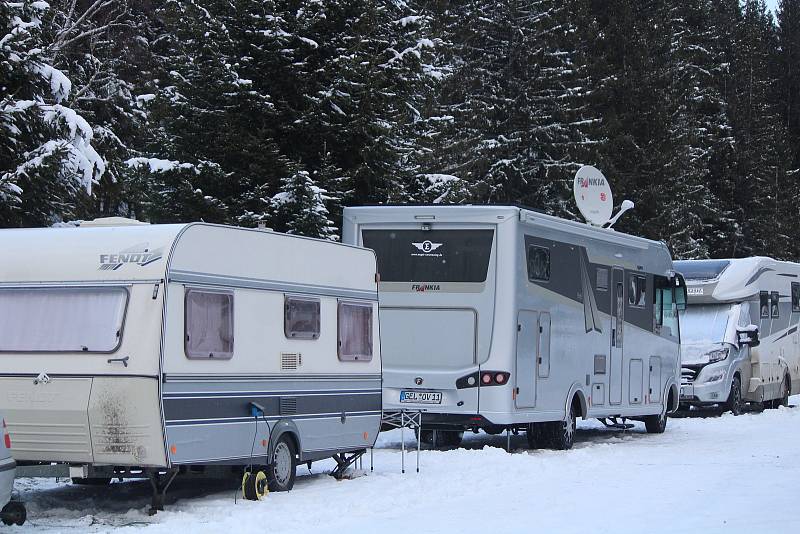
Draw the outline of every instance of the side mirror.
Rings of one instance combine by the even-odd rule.
[[[760,343],[758,326],[751,324],[746,327],[737,330],[737,341],[740,346],[744,346],[757,347]]]

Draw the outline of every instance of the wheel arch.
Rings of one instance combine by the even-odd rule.
[[[274,424],[271,431],[269,443],[268,458],[272,458],[272,449],[277,442],[285,435],[292,440],[299,458],[301,462],[303,455],[302,442],[300,436],[300,432],[294,421],[289,419],[283,419]]]
[[[564,420],[567,418],[571,405],[577,400],[579,405],[579,415],[584,421],[587,417],[588,411],[588,402],[585,394],[580,384],[575,382],[570,389],[565,401],[564,412]]]

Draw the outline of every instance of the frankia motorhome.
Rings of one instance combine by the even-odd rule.
[[[615,418],[643,420],[649,432],[663,432],[669,411],[677,408],[679,389],[679,331],[675,300],[686,302],[681,278],[672,271],[672,260],[664,244],[514,207],[478,206],[387,206],[344,209],[343,241],[376,250],[380,274],[381,324],[384,382],[383,405],[385,412],[422,411],[423,439],[451,446],[459,444],[465,429],[493,432],[525,430],[531,446],[571,447],[576,417],[599,418],[614,426],[629,426]]]
[[[800,348],[798,329],[800,321],[800,265],[761,257],[742,259],[675,261],[675,268],[685,276],[689,296],[688,307],[681,313],[682,339],[682,381],[680,402],[684,407],[720,405],[738,415],[748,402],[772,408],[788,404],[788,395],[800,392]]]
[[[232,475],[252,464],[261,468],[245,475],[245,496],[258,498],[267,483],[274,491],[291,489],[297,464],[335,457],[339,475],[359,453],[374,445],[381,418],[381,367],[377,320],[376,261],[372,251],[335,243],[263,231],[204,224],[115,226],[111,225],[63,229],[4,230],[0,232],[0,317],[0,410],[5,414],[14,454],[23,473],[62,476],[107,483],[110,477],[149,477],[155,486],[153,509],[159,509],[166,486],[177,474]]]

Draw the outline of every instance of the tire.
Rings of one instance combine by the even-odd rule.
[[[283,492],[291,490],[294,484],[296,475],[297,453],[293,440],[288,434],[283,434],[278,440],[273,449],[272,456],[270,464],[266,468],[266,476],[268,487],[270,491]]]
[[[731,388],[728,399],[725,406],[725,409],[730,411],[735,416],[741,415],[744,410],[744,402],[742,398],[741,387],[741,378],[736,374],[731,384]]]
[[[645,416],[643,420],[645,424],[646,432],[652,434],[662,434],[666,429],[668,419],[666,403],[664,408],[660,414],[656,415]]]
[[[0,516],[2,523],[8,526],[14,525],[21,526],[25,523],[27,516],[26,508],[21,502],[11,501],[4,506],[0,512]]]
[[[782,382],[781,387],[781,398],[774,400],[774,407],[778,409],[781,405],[785,407],[789,405],[789,393],[790,386],[789,377],[785,376]]]
[[[543,448],[547,443],[547,437],[548,426],[551,423],[529,423],[526,428],[526,437],[529,449],[536,449]]]
[[[548,423],[550,438],[549,440],[551,448],[558,450],[567,450],[571,449],[574,443],[574,439],[576,427],[576,413],[574,404],[571,404],[566,421],[557,421]]]
[[[420,442],[430,446],[435,446],[438,448],[456,448],[460,446],[463,439],[464,431],[437,430],[425,429],[423,427],[419,436]]]
[[[106,486],[110,484],[112,479],[109,477],[97,477],[95,478],[72,478],[71,480],[73,485],[92,486]]]

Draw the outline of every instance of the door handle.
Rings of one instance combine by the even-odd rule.
[[[108,359],[106,362],[110,364],[116,362],[123,363],[124,367],[128,368],[128,362],[129,358],[130,357],[126,356],[125,357]]]
[[[542,363],[542,359],[540,356],[538,359],[538,364],[541,365]]]
[[[616,328],[612,329],[612,346],[616,346]]]

